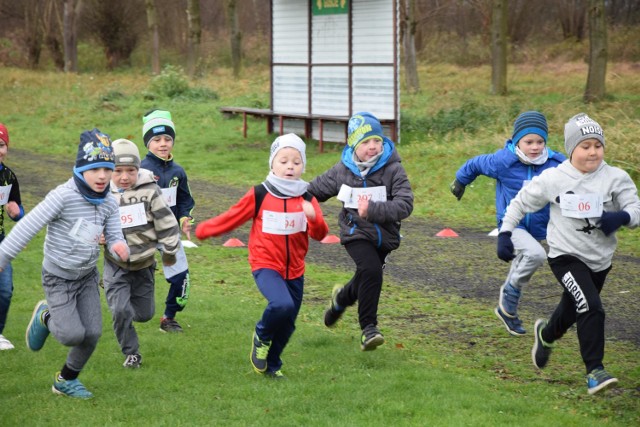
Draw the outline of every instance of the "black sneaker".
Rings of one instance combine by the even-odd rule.
[[[377,328],[377,327],[372,324],[366,326],[363,330],[361,337],[361,351],[368,351],[375,350],[376,348],[384,343],[384,337]]]
[[[183,332],[183,330],[178,322],[173,318],[164,318],[164,316],[161,320],[160,326],[160,330],[164,332],[179,333]]]
[[[333,288],[332,293],[331,300],[329,308],[325,311],[324,316],[324,322],[326,327],[332,327],[340,319],[344,312],[344,307],[339,310],[336,308],[338,305],[336,300],[337,296],[342,290],[342,286],[336,284]]]
[[[142,356],[139,354],[130,354],[132,355],[127,355],[125,360],[123,364],[124,367],[129,368],[140,368],[142,361]]]
[[[274,371],[269,371],[265,372],[265,377],[277,380],[282,380],[286,379],[286,377],[282,372],[281,370],[278,370]]]
[[[586,379],[587,380],[588,394],[592,395],[605,388],[618,382],[618,379],[608,374],[604,369],[600,368],[596,368],[589,373]]]
[[[264,373],[267,368],[267,358],[271,343],[272,342],[264,341],[260,340],[254,331],[252,342],[252,347],[250,355],[250,360],[255,371],[259,373]]]
[[[539,319],[535,321],[534,330],[534,344],[531,352],[533,364],[539,369],[543,369],[546,365],[549,359],[553,346],[549,344],[544,342],[541,336],[541,332],[547,324],[547,321],[543,319]]]

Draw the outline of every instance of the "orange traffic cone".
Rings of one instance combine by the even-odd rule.
[[[234,238],[230,238],[222,245],[225,247],[244,247],[245,245],[241,240]]]
[[[437,237],[459,237],[458,234],[451,229],[449,228],[445,228],[436,234]]]

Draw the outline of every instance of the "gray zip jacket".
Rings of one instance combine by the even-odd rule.
[[[572,193],[577,195],[591,193],[603,195],[603,211],[615,212],[623,210],[630,214],[630,221],[626,226],[632,228],[640,226],[640,202],[637,189],[632,179],[624,170],[609,165],[603,161],[596,171],[584,174],[571,165],[570,161],[566,160],[559,167],[546,170],[521,189],[507,208],[500,231],[512,231],[527,212],[535,212],[550,202],[550,219],[547,229],[547,242],[550,248],[548,256],[554,258],[563,255],[572,255],[584,262],[592,271],[597,272],[609,267],[618,242],[614,232],[607,237],[597,226],[600,218],[575,218],[563,216],[560,205],[560,201],[564,194]]]
[[[50,191],[44,199],[20,221],[13,228],[0,245],[0,268],[5,268],[44,226],[48,225],[44,246],[43,268],[50,273],[68,280],[76,280],[89,274],[96,266],[100,251],[98,240],[89,242],[72,231],[80,226],[83,228],[96,226],[96,229],[102,229],[108,249],[118,242],[125,242],[120,224],[118,201],[109,195],[101,205],[94,205],[87,201],[80,193],[72,177],[65,183]]]
[[[369,202],[367,219],[359,217],[357,209],[343,207],[339,215],[339,224],[341,244],[345,244],[356,240],[369,240],[379,249],[389,251],[397,249],[400,244],[400,234],[401,220],[406,219],[411,213],[413,209],[413,195],[410,183],[400,158],[393,144],[389,139],[385,138],[383,145],[385,150],[382,156],[367,175],[363,177],[353,161],[353,149],[347,145],[343,151],[341,161],[323,174],[313,179],[309,186],[308,191],[316,197],[318,201],[323,202],[338,194],[343,183],[353,188],[385,186],[388,200],[384,202]]]

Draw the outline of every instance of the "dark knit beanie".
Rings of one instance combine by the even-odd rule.
[[[353,115],[348,122],[348,132],[347,145],[351,147],[355,150],[360,143],[368,139],[373,137],[383,141],[384,139],[383,129],[381,124],[377,118],[372,114],[368,112],[360,112]]]
[[[103,168],[114,170],[115,167],[112,143],[108,135],[103,133],[99,129],[95,128],[90,131],[84,131],[80,136],[80,141],[74,170],[79,173],[92,169]]]
[[[149,142],[154,136],[163,135],[169,135],[175,142],[175,126],[172,120],[171,113],[168,111],[155,109],[148,112],[143,116],[143,129],[142,131],[144,144],[147,148]]]
[[[527,111],[520,114],[516,119],[514,123],[514,128],[513,135],[511,139],[514,144],[517,144],[522,137],[528,134],[535,134],[541,136],[544,140],[546,144],[548,136],[548,127],[546,119],[544,115],[537,111]]]

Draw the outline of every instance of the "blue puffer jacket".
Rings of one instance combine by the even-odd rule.
[[[504,214],[508,205],[525,183],[549,168],[555,167],[562,163],[566,158],[563,154],[555,152],[548,148],[548,160],[542,165],[528,165],[519,160],[515,152],[515,145],[510,139],[505,142],[505,147],[492,154],[479,155],[468,160],[456,173],[456,179],[465,186],[471,184],[480,174],[496,179],[496,207],[497,227],[501,227]],[[542,240],[546,238],[546,230],[549,217],[549,204],[542,209],[534,213],[526,215],[517,227],[527,230],[536,240]]]

